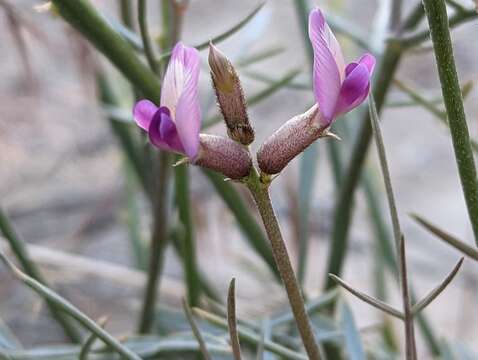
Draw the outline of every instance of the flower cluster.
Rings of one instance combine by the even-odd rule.
[[[197,50],[178,43],[174,49],[163,82],[159,108],[149,100],[141,100],[135,106],[133,112],[136,123],[147,132],[151,143],[160,149],[185,155],[190,163],[210,168],[220,172],[231,179],[240,179],[247,176],[253,167],[250,154],[246,146],[254,141],[254,131],[249,121],[245,98],[239,78],[231,62],[216,48],[211,44],[209,50],[209,61],[211,76],[219,106],[227,127],[229,138],[200,134],[201,122],[201,114],[198,95],[198,83],[200,62]],[[309,36],[314,51],[313,88],[315,103],[308,111],[292,118],[272,134],[261,146],[257,154],[257,160],[259,167],[263,173],[270,175],[279,173],[291,160],[317,139],[328,135],[328,130],[336,118],[361,104],[366,98],[370,89],[370,80],[375,64],[375,58],[370,54],[365,54],[356,61],[345,65],[340,45],[326,22],[323,14],[318,8],[309,13]]]

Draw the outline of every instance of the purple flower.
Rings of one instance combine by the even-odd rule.
[[[137,102],[133,110],[133,115],[137,125],[148,132],[151,143],[160,149],[186,155],[189,159],[194,161],[199,152],[199,133],[201,125],[201,117],[198,94],[199,62],[199,54],[195,48],[185,46],[180,42],[174,47],[162,85],[160,108],[148,100],[141,100]]]
[[[373,55],[366,53],[355,62],[345,65],[340,45],[326,22],[323,13],[318,9],[314,9],[309,15],[309,37],[313,47],[314,55],[313,80],[314,94],[320,112],[319,121],[321,126],[328,127],[336,117],[349,111],[361,104],[366,98],[370,89],[370,80],[375,64],[375,59]]]

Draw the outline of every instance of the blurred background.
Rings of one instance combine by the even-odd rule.
[[[131,238],[131,224],[136,223],[145,241],[149,238],[151,220],[147,202],[128,173],[125,161],[96,96],[95,67],[99,64],[110,72],[117,82],[116,92],[123,95],[126,116],[133,102],[126,81],[74,31],[60,19],[32,8],[41,1],[11,0],[9,8],[0,4],[0,205],[6,210],[18,232],[28,244],[31,255],[57,290],[93,318],[106,314],[110,316],[107,329],[118,335],[129,332],[135,327],[145,280],[145,274],[135,267]],[[423,296],[444,278],[461,255],[422,229],[409,217],[409,213],[419,213],[471,245],[473,238],[461,190],[448,129],[428,111],[410,103],[410,98],[394,86],[388,97],[388,104],[381,116],[385,143],[408,252],[409,273],[417,293]],[[298,72],[288,84],[248,109],[256,131],[254,149],[283,122],[308,108],[313,103],[308,58],[293,0],[270,0],[246,26],[217,46],[236,64],[247,96],[255,95],[276,80]],[[250,248],[227,207],[201,172],[192,167],[190,180],[199,267],[224,298],[231,278],[236,277],[238,314],[249,319],[273,313],[286,305],[285,295],[261,260]],[[439,336],[477,351],[478,315],[475,310],[478,299],[478,269],[472,261],[465,261],[463,268],[451,285],[425,312]],[[319,296],[324,283],[334,203],[337,195],[327,151],[327,139],[316,144],[318,152],[309,219],[310,239],[305,284],[310,297]],[[57,342],[63,335],[45,309],[42,301],[28,289],[13,280],[2,267],[0,271],[0,316],[4,327],[8,326],[26,347]],[[257,0],[192,0],[184,19],[183,41],[189,45],[201,43],[232,27],[255,8]],[[343,279],[365,292],[373,293],[377,258],[368,212],[362,191],[358,191]],[[295,260],[298,253],[297,229],[299,162],[297,158],[272,184],[272,195],[290,252]],[[427,42],[420,51],[409,53],[401,63],[396,78],[430,100],[441,96],[433,54]],[[382,26],[373,18],[388,1],[314,1],[310,3],[351,22],[365,36],[371,37]],[[476,42],[477,22],[471,22],[453,31],[453,41],[461,84],[476,80],[478,71]],[[184,292],[181,262],[172,248],[167,251],[160,298],[161,306],[179,309]],[[379,312],[345,293],[366,343],[373,341],[374,329],[381,320]],[[207,50],[201,52],[203,63],[200,94],[204,119],[214,116],[217,111],[208,73]],[[388,224],[389,215],[374,146],[367,159],[375,190],[379,195],[382,213]],[[478,91],[472,89],[465,103],[471,135],[477,139]],[[118,2],[113,0],[94,0],[94,4],[112,21],[118,21]],[[264,49],[276,49],[277,55],[241,67],[241,60]],[[339,35],[347,62],[364,53],[347,38]],[[152,35],[159,33],[158,10],[155,2],[151,1],[149,16]],[[338,130],[334,131],[341,137],[345,164],[353,142]],[[390,286],[391,303],[399,307],[400,299],[396,286]],[[206,132],[225,135],[225,125],[218,123]],[[357,128],[359,119],[352,113],[346,120],[349,128]],[[405,14],[415,5],[416,1],[404,1]],[[237,186],[249,206],[253,208],[250,196]],[[423,355],[427,353],[419,333],[418,339]],[[401,324],[393,322],[399,335],[402,331]],[[463,5],[471,7],[473,2],[464,0]],[[387,282],[393,283],[392,276],[386,275]]]

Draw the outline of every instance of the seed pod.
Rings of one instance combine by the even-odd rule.
[[[296,116],[285,123],[264,142],[257,153],[257,159],[259,167],[264,173],[271,175],[279,173],[289,162],[308,147],[313,142],[325,134],[326,128],[320,125],[318,106],[316,104],[305,113]]]
[[[200,143],[198,156],[194,159],[193,164],[205,167],[221,173],[227,177],[233,179],[239,179],[248,175],[252,167],[252,161],[249,153],[243,146],[232,140],[224,137],[204,134],[200,134]]]
[[[209,47],[209,63],[211,71],[212,82],[216,93],[216,97],[222,114],[228,129],[228,134],[230,138],[244,145],[248,145],[254,141],[254,131],[249,121],[247,111],[247,107],[240,81],[240,80],[233,66],[224,54],[223,54],[211,43]]]

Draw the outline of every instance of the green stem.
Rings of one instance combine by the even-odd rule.
[[[159,104],[159,101],[161,88],[156,76],[148,67],[144,65],[136,55],[134,49],[119,34],[114,31],[90,3],[88,0],[52,0],[60,16],[81,33],[101,52],[142,92],[144,96]]]
[[[140,31],[141,36],[144,48],[144,52],[149,65],[151,69],[155,72],[158,70],[157,63],[155,59],[154,53],[150,37],[148,30],[147,19],[147,10],[146,12],[147,4],[147,0],[138,0],[138,20]]]
[[[293,314],[300,334],[307,353],[310,359],[315,360],[320,359],[320,355],[315,336],[312,329],[311,323],[306,311],[302,294],[292,266],[284,240],[269,196],[268,185],[261,182],[254,169],[247,181],[247,185],[254,199],[264,224],[265,229],[271,243],[272,252],[287,293]]]
[[[39,269],[29,256],[27,249],[24,243],[17,234],[4,211],[0,207],[0,232],[8,242],[14,254],[24,270],[30,277],[43,284],[48,285],[44,278]],[[52,315],[62,328],[70,340],[76,343],[81,343],[82,339],[80,332],[78,330],[58,307],[47,299],[47,305]]]
[[[478,246],[478,186],[477,175],[463,103],[454,57],[452,44],[448,24],[448,19],[445,0],[423,0],[423,2],[430,29],[431,38],[433,43],[436,61],[446,110],[457,164],[463,192],[468,210],[468,214],[472,225],[476,243]]]
[[[158,165],[155,189],[153,196],[154,215],[152,236],[150,248],[150,256],[147,281],[138,331],[143,334],[150,332],[154,324],[155,310],[155,306],[157,298],[158,284],[163,264],[163,257],[168,238],[168,188],[171,166],[170,154],[161,151],[158,155]]]
[[[184,269],[188,294],[187,292],[188,305],[192,307],[198,307],[201,288],[197,263],[193,224],[192,220],[190,199],[189,184],[188,167],[184,165],[175,167],[175,191],[176,203],[179,214],[179,218],[184,230],[182,233],[182,246]]]

